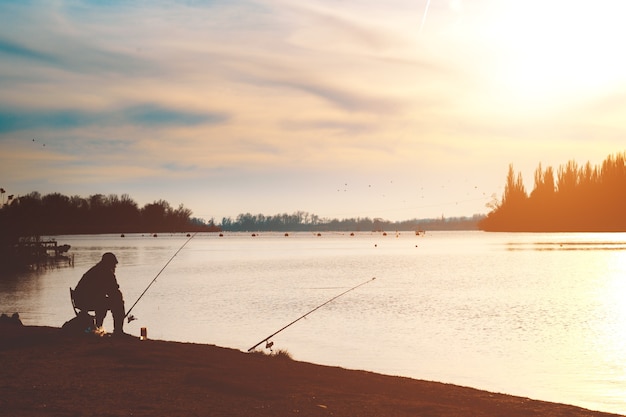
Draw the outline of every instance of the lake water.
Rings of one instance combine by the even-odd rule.
[[[370,281],[326,305],[271,338],[275,349],[287,350],[296,360],[437,381],[617,413],[626,413],[626,233],[517,234],[472,232],[429,232],[421,237],[411,233],[323,233],[319,236],[312,233],[261,233],[254,237],[249,233],[197,234],[172,260],[173,256],[189,238],[185,235],[108,235],[56,236],[59,244],[71,244],[76,265],[21,274],[0,280],[0,312],[19,312],[24,325],[60,326],[73,316],[68,290],[107,250],[115,253],[120,261],[116,273],[129,309],[171,258],[170,262],[131,312],[139,319],[126,325],[125,331],[139,336],[140,327],[147,327],[149,338],[213,344],[244,351],[306,313],[352,287]],[[104,326],[111,331],[113,322],[108,315]]]

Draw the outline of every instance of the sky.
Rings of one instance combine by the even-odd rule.
[[[501,197],[510,163],[523,177],[528,191],[532,191],[534,170],[540,165],[556,169],[570,161],[600,165],[608,156],[626,151],[626,56],[624,52],[626,1],[531,0],[521,1],[483,0],[320,0],[136,1],[0,1],[0,187],[17,197],[34,191],[86,197],[95,194],[127,194],[141,206],[159,200],[190,209],[195,217],[217,221],[244,213],[271,215],[301,211],[332,219],[367,217],[398,221],[420,218],[469,216],[489,213],[488,204]]]

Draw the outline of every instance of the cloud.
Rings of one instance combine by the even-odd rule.
[[[19,43],[10,41],[10,40],[0,38],[0,55],[5,55],[11,58],[19,58],[54,65],[59,65],[59,59],[53,54],[46,53],[32,48],[27,47]]]
[[[327,84],[311,82],[304,80],[300,80],[288,81],[286,80],[278,83],[288,87],[302,91],[320,98],[344,110],[352,112],[357,111],[361,111],[377,113],[382,113],[397,112],[401,106],[399,101],[394,100],[387,98],[382,95],[369,95],[331,86]]]
[[[62,110],[30,110],[0,109],[0,134],[31,129],[53,129],[57,130],[78,128],[99,125],[129,125],[153,127],[174,126],[183,126],[207,124],[219,124],[228,120],[230,116],[220,113],[213,113],[182,111],[168,107],[150,103],[145,103],[101,112],[72,109]]]
[[[228,116],[220,113],[205,113],[184,111],[180,111],[152,104],[146,104],[129,107],[114,113],[131,124],[148,126],[187,125],[214,124],[219,124],[228,120]]]
[[[369,122],[353,122],[342,120],[315,120],[307,121],[289,120],[282,123],[285,128],[290,130],[311,131],[318,131],[318,130],[337,133],[343,135],[350,135],[361,134],[373,131],[377,129],[376,124]]]
[[[303,4],[285,6],[291,7],[291,11],[301,23],[298,28],[290,37],[290,41],[304,47],[329,50],[341,50],[350,54],[369,54],[394,49],[406,44],[406,39],[400,36],[388,27],[384,27],[383,20],[376,18],[365,18],[354,14],[353,10],[349,12],[338,11],[335,5],[323,7],[315,7],[307,6]]]
[[[189,164],[182,164],[171,162],[170,163],[166,163],[161,165],[161,167],[167,171],[170,171],[175,173],[182,172],[194,171],[199,168],[198,167],[197,165]]]

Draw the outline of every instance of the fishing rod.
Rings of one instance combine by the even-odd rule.
[[[128,317],[128,323],[137,319],[132,315],[129,314],[135,306],[161,274],[169,264],[177,255],[197,233],[196,231],[193,235],[191,235],[166,263],[149,284],[141,294],[135,302],[125,314],[124,318]]]
[[[269,339],[276,335],[307,316],[322,307],[347,293],[352,291],[359,287],[360,287],[377,279],[374,277],[370,279],[349,289],[321,304],[295,320],[283,327],[279,330],[263,339],[260,342],[248,349],[248,352],[250,352],[264,342],[266,342],[266,348],[271,348],[274,342],[270,342]]]

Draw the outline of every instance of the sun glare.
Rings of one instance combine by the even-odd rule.
[[[620,321],[624,327],[621,333],[625,339],[624,346],[626,346],[626,303],[624,303],[622,297],[626,292],[626,279],[624,279],[626,271],[626,252],[620,251],[616,256],[615,274],[612,277],[612,288],[611,295],[616,298],[615,304],[621,320]]]
[[[502,51],[501,56],[499,82],[521,99],[538,100],[552,99],[567,100],[584,95],[596,95],[625,84],[626,56],[620,52],[619,46],[626,33],[626,27],[620,22],[626,11],[626,3],[618,1],[604,1],[592,3],[577,1],[551,0],[549,1],[507,2],[507,6],[494,21],[495,25],[491,33]]]

